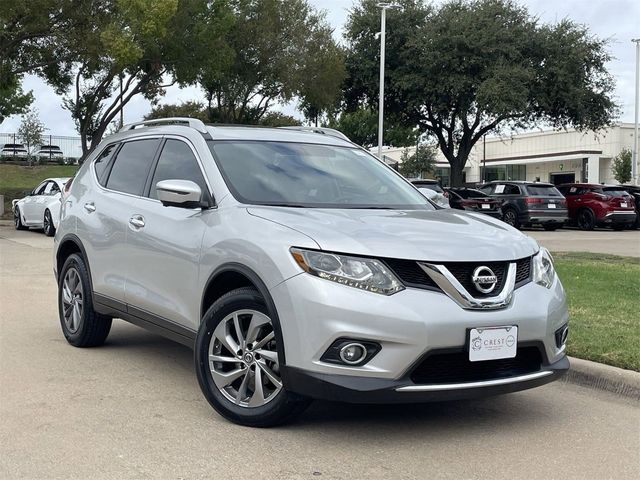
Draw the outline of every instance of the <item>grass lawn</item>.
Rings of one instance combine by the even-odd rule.
[[[11,200],[15,198],[21,198],[23,190],[31,190],[35,187],[43,180],[50,177],[72,177],[78,168],[76,165],[48,165],[28,167],[20,165],[8,164],[0,164],[0,195],[4,195],[5,214],[3,218],[11,218]]]
[[[568,353],[573,356],[633,370],[640,371],[640,258],[628,257],[577,252],[579,253],[554,253],[556,270],[567,292],[570,314],[570,330],[568,344]]]

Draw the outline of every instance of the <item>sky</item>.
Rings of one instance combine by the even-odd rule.
[[[588,26],[591,32],[601,38],[610,39],[609,51],[614,57],[607,67],[616,80],[616,101],[620,104],[622,112],[620,120],[624,122],[633,122],[634,116],[635,47],[631,39],[640,37],[640,1],[636,0],[519,0],[518,3],[527,6],[531,14],[538,17],[542,23],[554,23],[564,18],[568,18],[578,23]],[[74,124],[68,112],[61,107],[62,99],[40,79],[34,76],[25,76],[22,87],[25,91],[32,90],[35,97],[34,107],[38,110],[41,119],[47,128],[46,134],[57,135],[77,135]],[[340,38],[353,0],[309,0],[317,9],[324,10],[328,21],[335,29],[335,38]],[[189,100],[203,101],[203,95],[200,89],[196,87],[180,88],[172,85],[159,103],[178,103]],[[125,123],[138,121],[151,110],[150,102],[137,95],[125,108],[124,119]],[[14,133],[18,128],[21,118],[16,115],[5,120],[0,126],[0,133]],[[295,103],[278,107],[286,113],[299,117]]]

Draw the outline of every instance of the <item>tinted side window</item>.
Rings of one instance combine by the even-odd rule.
[[[165,144],[160,155],[152,181],[149,194],[149,198],[157,198],[156,189],[156,184],[161,181],[171,179],[189,180],[199,185],[203,193],[208,191],[197,160],[189,146],[183,141],[168,139]]]
[[[60,193],[60,189],[57,183],[55,182],[51,182],[52,184],[49,194],[51,195],[55,195],[58,193]]]
[[[107,188],[126,193],[137,195],[142,195],[150,167],[156,152],[160,139],[144,139],[124,143],[119,151],[107,180]]]
[[[507,195],[518,195],[521,193],[519,187],[515,185],[506,185],[505,188],[504,194]]]
[[[35,189],[33,195],[43,195],[47,186],[49,182],[44,182]]]
[[[94,162],[94,166],[96,174],[98,181],[102,186],[106,185],[107,176],[108,172],[108,168],[107,168],[114,153],[117,148],[118,144],[113,144],[106,147]]]

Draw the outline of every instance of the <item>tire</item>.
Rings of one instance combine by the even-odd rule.
[[[578,226],[581,230],[589,231],[595,228],[596,221],[594,213],[589,209],[583,209],[579,211],[577,220]]]
[[[507,208],[503,214],[503,221],[516,229],[520,229],[521,225],[518,218],[518,214],[516,210],[512,208]]]
[[[16,230],[27,230],[28,228],[22,222],[22,220],[20,214],[19,208],[16,206],[14,209],[14,225]]]
[[[194,355],[198,381],[205,398],[218,413],[228,420],[241,425],[256,427],[269,427],[279,425],[291,420],[308,406],[311,401],[286,390],[282,383],[279,368],[283,353],[282,337],[277,324],[270,318],[264,299],[256,289],[244,287],[234,290],[222,296],[208,309],[203,318],[197,335]],[[211,361],[209,356],[214,356],[222,361]]]
[[[554,231],[560,228],[561,228],[561,226],[553,224],[544,224],[543,226],[544,230],[549,231]]]
[[[47,209],[44,214],[43,223],[43,230],[45,235],[49,237],[51,237],[55,235],[55,230],[56,232],[55,226],[54,228],[53,223],[50,211]]]
[[[108,336],[112,322],[112,318],[96,313],[93,308],[91,286],[87,267],[83,258],[76,254],[72,254],[66,260],[59,274],[58,291],[58,297],[59,317],[63,333],[68,343],[76,347],[93,347],[102,345]]]

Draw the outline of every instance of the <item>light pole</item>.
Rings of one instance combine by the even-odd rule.
[[[638,132],[639,128],[640,80],[640,38],[632,39],[632,40],[636,45],[636,64],[635,87],[635,106],[634,139],[634,143],[632,159],[632,181],[634,185],[638,185],[638,168],[639,146]]]
[[[383,129],[384,101],[384,79],[385,57],[386,20],[386,10],[392,8],[399,8],[399,5],[388,2],[381,2],[376,5],[381,9],[381,21],[380,40],[381,44],[380,49],[380,68],[379,91],[379,109],[378,132],[378,158],[382,161]]]

